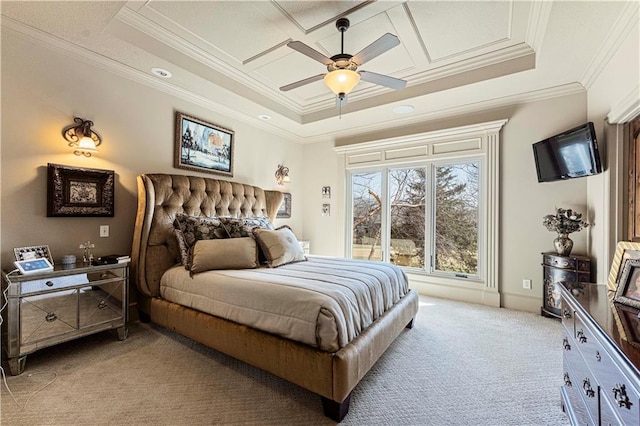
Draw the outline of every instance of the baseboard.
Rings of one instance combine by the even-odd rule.
[[[446,285],[434,283],[428,283],[417,280],[410,280],[410,287],[417,290],[419,294],[429,296],[455,300],[470,303],[474,303],[489,306],[500,307],[500,295],[498,292],[485,290],[484,288],[474,287],[462,287]]]
[[[502,293],[487,289],[480,283],[475,284],[471,283],[467,287],[442,283],[424,281],[421,277],[415,277],[409,276],[410,287],[417,290],[422,295],[436,297],[490,306],[535,313],[540,313],[541,301],[540,297],[527,296],[513,293]]]
[[[505,308],[510,309],[535,313],[540,313],[540,309],[542,305],[540,297],[535,297],[525,296],[517,294],[511,293],[501,293],[501,306]]]

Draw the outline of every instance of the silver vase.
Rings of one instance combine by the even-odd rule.
[[[565,256],[569,255],[573,247],[573,242],[568,236],[568,234],[559,234],[554,240],[554,246],[557,254]]]

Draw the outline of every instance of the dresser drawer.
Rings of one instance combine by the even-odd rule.
[[[614,358],[615,352],[608,341],[597,339],[593,329],[580,313],[576,312],[574,317],[575,321],[575,345],[582,355],[588,367],[597,380],[600,390],[600,397],[608,401],[613,411],[623,424],[640,425],[640,395],[623,373]]]
[[[615,414],[613,409],[606,400],[601,397],[600,422],[601,426],[617,426],[621,424],[621,420],[617,418]]]
[[[599,417],[599,408],[598,387],[595,379],[582,360],[578,351],[574,349],[570,349],[565,355],[563,364],[566,375],[564,388],[566,389],[569,396],[576,395],[571,402],[574,411],[574,415],[582,420],[579,424],[597,425]]]
[[[564,364],[564,383],[562,387],[562,395],[564,404],[564,408],[571,421],[572,424],[583,425],[597,425],[597,416],[594,421],[591,414],[581,395],[582,389],[578,386],[579,382],[574,373],[565,361]]]
[[[640,425],[640,395],[637,390],[632,387],[628,379],[618,370],[609,374],[605,374],[600,378],[601,392],[601,397],[609,403],[618,418],[622,420],[622,424],[636,425]]]
[[[34,293],[46,291],[54,291],[68,287],[85,284],[89,282],[87,274],[77,274],[66,276],[45,278],[41,279],[36,279],[20,283],[21,287],[20,295],[28,295]]]

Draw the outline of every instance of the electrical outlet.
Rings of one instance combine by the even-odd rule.
[[[100,237],[109,237],[109,226],[107,225],[101,225],[99,231]]]
[[[523,289],[528,289],[528,290],[532,289],[532,281],[529,279],[523,279],[522,283]]]

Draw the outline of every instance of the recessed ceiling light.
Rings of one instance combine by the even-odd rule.
[[[262,114],[257,117],[262,120],[267,121],[271,119],[271,116],[264,114]]]
[[[164,69],[156,67],[155,67],[151,69],[151,71],[153,74],[162,78],[170,78],[172,77],[172,73]]]
[[[414,107],[411,105],[401,105],[393,108],[393,112],[397,114],[406,114],[410,113],[414,111]]]

